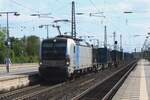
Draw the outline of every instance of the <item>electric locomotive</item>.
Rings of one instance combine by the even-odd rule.
[[[56,36],[58,37],[43,40],[41,46],[40,66],[39,69],[40,75],[45,79],[49,81],[54,81],[65,80],[72,76],[72,75],[89,71],[93,69],[92,62],[92,46],[85,42],[78,39],[73,39],[72,37],[66,36]]]

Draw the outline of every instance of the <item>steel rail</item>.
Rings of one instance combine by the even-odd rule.
[[[26,91],[36,88],[40,87],[40,84],[32,86],[31,86],[20,89],[12,91],[2,94],[0,94],[0,100],[9,98],[9,97],[23,92]]]
[[[133,69],[135,68],[136,64],[136,63],[133,65],[132,66],[124,75],[116,84],[103,98],[102,100],[108,100],[112,99],[112,98],[119,88],[123,83]]]
[[[12,99],[13,100],[22,100],[29,99],[31,97],[35,96],[39,94],[53,89],[59,87],[63,85],[65,83],[61,83],[50,87],[48,87],[39,91],[36,91],[30,94],[24,95],[23,96]]]
[[[130,63],[124,67],[119,70],[118,70],[112,74],[101,81],[89,88],[78,95],[72,98],[71,100],[78,100],[88,93],[89,92],[94,89],[100,85],[104,83],[108,80],[112,78],[112,77],[116,75],[120,72],[127,68],[129,66],[135,63],[137,61],[134,61]],[[103,99],[106,100],[108,99]]]

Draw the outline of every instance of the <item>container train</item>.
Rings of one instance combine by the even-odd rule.
[[[62,36],[57,36],[53,38],[43,40],[41,45],[40,56],[40,63],[39,72],[42,78],[43,78],[48,81],[56,81],[65,80],[77,74],[80,75],[80,74],[89,72],[93,71],[97,71],[104,68],[111,66],[114,64],[118,64],[119,60],[120,62],[120,57],[119,52],[115,51],[111,51],[106,48],[95,48],[86,42],[79,39],[75,39],[69,36],[65,36],[61,35]]]

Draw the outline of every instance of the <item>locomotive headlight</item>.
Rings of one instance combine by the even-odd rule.
[[[39,64],[40,65],[43,63],[40,61]]]
[[[39,63],[40,66],[42,64],[42,60],[40,58]]]
[[[53,42],[56,42],[56,39],[54,39]]]
[[[66,65],[70,66],[68,65],[70,65],[70,56],[68,54],[66,57]]]
[[[71,63],[67,62],[65,63],[68,65]]]

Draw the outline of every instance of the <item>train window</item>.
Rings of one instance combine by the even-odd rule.
[[[49,43],[45,42],[46,43],[43,43],[42,47],[48,47],[46,48],[50,47],[53,47],[53,43]]]
[[[57,47],[66,47],[66,43],[55,43],[54,46]]]
[[[57,47],[66,47],[66,43],[52,43],[47,42],[43,43],[42,47],[48,48]]]

